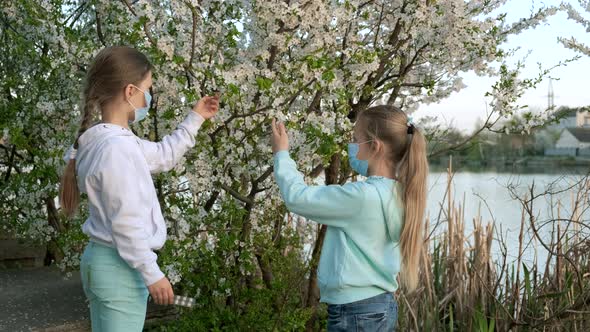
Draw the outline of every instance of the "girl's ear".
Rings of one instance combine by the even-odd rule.
[[[124,88],[124,99],[127,100],[133,96],[134,88],[135,87],[131,84],[127,84]]]
[[[382,142],[380,140],[376,139],[375,139],[371,142],[370,143],[370,148],[369,146],[370,152],[370,158],[375,158],[373,157],[379,156],[384,147]]]

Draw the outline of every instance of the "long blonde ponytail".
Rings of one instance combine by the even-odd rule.
[[[419,276],[419,268],[420,256],[423,244],[424,215],[427,195],[427,179],[429,170],[426,152],[426,139],[419,129],[409,123],[407,115],[397,107],[386,105],[372,107],[362,112],[358,118],[358,124],[364,127],[367,137],[381,140],[388,148],[387,152],[391,159],[391,163],[401,185],[401,193],[404,210],[404,220],[400,238],[400,245],[402,258],[401,281],[406,290],[411,291],[417,287]]]
[[[409,140],[409,145],[404,156],[400,162],[398,169],[399,179],[403,187],[404,223],[400,238],[400,244],[403,261],[403,265],[401,273],[401,280],[406,289],[410,291],[416,289],[419,278],[419,264],[421,251],[423,246],[424,212],[426,207],[427,179],[429,169],[426,154],[426,142],[424,136],[417,128],[413,128],[413,132]]]

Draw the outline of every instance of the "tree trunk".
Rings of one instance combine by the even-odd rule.
[[[58,233],[62,233],[65,229],[59,218],[59,215],[55,205],[54,199],[50,197],[45,198],[46,209],[47,207],[48,224]],[[56,241],[52,238],[47,245],[47,251],[44,263],[45,265],[49,265],[53,262],[59,262],[63,259],[64,255]]]

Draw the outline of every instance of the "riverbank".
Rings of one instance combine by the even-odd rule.
[[[570,174],[586,174],[590,169],[590,158],[586,157],[564,157],[542,156],[526,156],[517,158],[503,157],[482,160],[469,158],[461,156],[452,156],[452,160],[453,166],[456,171],[483,172],[514,173],[524,174],[537,173],[543,173],[547,174],[562,173],[566,171]],[[432,171],[445,171],[451,159],[450,155],[430,160],[430,166]]]

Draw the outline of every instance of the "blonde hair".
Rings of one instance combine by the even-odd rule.
[[[357,123],[369,139],[377,139],[384,143],[387,155],[391,160],[394,171],[401,186],[401,196],[404,208],[404,220],[400,238],[400,245],[402,257],[401,283],[409,291],[414,290],[417,286],[419,278],[419,264],[423,241],[424,213],[426,204],[427,180],[429,169],[426,153],[426,140],[423,134],[413,124],[409,125],[407,115],[397,107],[385,105],[370,108],[359,114]]]
[[[73,144],[74,149],[78,149],[78,139],[92,124],[96,117],[96,111],[114,98],[129,84],[139,84],[152,69],[152,65],[144,54],[130,47],[121,46],[103,48],[94,59],[88,71],[83,92],[83,114],[80,126]],[[70,159],[61,178],[59,195],[61,208],[66,216],[71,217],[77,209],[79,202],[79,189],[77,184],[75,159]]]

